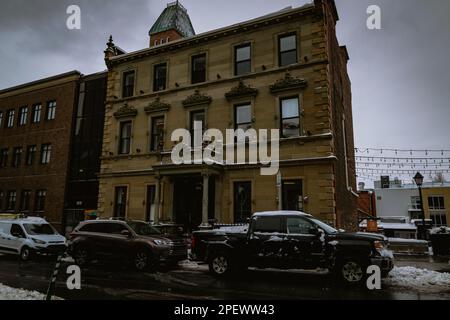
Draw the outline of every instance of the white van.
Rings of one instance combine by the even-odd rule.
[[[30,218],[2,218],[0,215],[0,253],[19,255],[23,261],[29,260],[33,254],[57,254],[65,251],[67,246],[65,237],[59,234],[45,219],[29,217]]]

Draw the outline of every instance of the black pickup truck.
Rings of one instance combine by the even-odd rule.
[[[393,267],[393,257],[391,252],[386,249],[387,242],[385,236],[367,233],[349,233],[339,231],[308,214],[295,211],[274,211],[257,213],[253,215],[248,225],[212,230],[206,230],[194,231],[192,239],[192,258],[197,261],[208,262],[211,274],[221,277],[231,274],[235,271],[243,270],[249,267],[287,269],[327,269],[344,281],[351,284],[363,283],[368,265],[376,265],[380,267],[383,276],[386,276]]]

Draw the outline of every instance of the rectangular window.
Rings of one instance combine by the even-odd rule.
[[[253,126],[252,125],[251,104],[243,104],[241,105],[236,105],[235,108],[235,129],[241,129],[245,131],[251,128]]]
[[[114,217],[121,218],[125,218],[126,216],[127,195],[127,187],[116,187],[115,190],[115,194],[114,213]]]
[[[428,199],[428,204],[430,212],[430,217],[432,221],[434,227],[447,226],[446,212],[445,207],[444,196],[429,196]]]
[[[429,196],[428,199],[429,209],[432,210],[445,210],[444,196]]]
[[[202,109],[202,111],[195,111],[191,112],[190,117],[190,129],[191,137],[192,141],[191,142],[192,148],[196,147],[195,144],[197,143],[195,142],[200,143],[200,148],[202,145],[202,140],[203,134],[205,127],[205,113]],[[195,138],[197,138],[200,137],[200,141],[195,141]]]
[[[152,118],[151,125],[151,151],[154,151],[163,150],[164,144],[164,117],[154,117],[156,118]]]
[[[30,199],[31,195],[31,191],[29,190],[24,190],[21,192],[20,207],[21,208],[19,208],[21,212],[28,211],[29,211]]]
[[[7,198],[7,203],[6,210],[10,210],[11,211],[15,210],[16,205],[17,195],[16,191],[12,190],[13,191],[8,191]]]
[[[123,90],[122,94],[123,98],[132,97],[134,94],[135,73],[135,72],[136,71],[129,71],[123,73],[123,85],[122,83]]]
[[[301,180],[283,180],[282,183],[282,210],[286,210],[299,211],[303,210],[302,187]]]
[[[46,194],[46,190],[38,190],[36,191],[35,206],[34,211],[40,212],[44,211],[45,207]]]
[[[201,55],[196,55],[192,57],[191,72],[191,82],[192,84],[205,82],[206,80],[206,54],[199,54]]]
[[[251,44],[246,44],[239,46],[235,47],[235,75],[241,75],[246,74],[251,72]]]
[[[131,141],[132,125],[132,121],[127,121],[125,122],[121,122],[120,125],[120,135],[119,150],[119,154],[129,154],[131,150]]]
[[[250,218],[252,214],[252,186],[250,181],[242,181],[238,182],[234,182],[234,222],[239,223],[246,222],[247,218]]]
[[[52,147],[51,144],[43,144],[41,147],[41,159],[40,163],[43,164],[48,164],[50,163]]]
[[[158,92],[156,91],[161,91],[166,89],[167,68],[167,64],[166,63],[162,63],[154,66],[154,74],[153,91]]]
[[[13,150],[13,156],[12,163],[12,167],[18,168],[19,167],[21,163],[22,151],[22,147],[15,147]]]
[[[0,154],[0,167],[5,168],[7,166],[9,150],[8,148],[3,148],[5,149],[1,149]]]
[[[279,66],[286,66],[292,64],[297,63],[298,59],[297,46],[297,37],[295,32],[291,34],[279,36]]]
[[[411,196],[411,209],[416,210],[421,210],[421,204],[420,197],[418,196]]]
[[[155,218],[155,206],[156,186],[154,185],[148,185],[147,188],[147,195],[146,214],[146,221],[149,222],[153,222]]]
[[[280,112],[281,116],[281,122],[282,138],[297,137],[300,135],[300,120],[299,101],[298,96],[294,98],[285,98],[281,99],[281,108]]]
[[[281,217],[273,216],[269,216],[267,217],[263,217],[256,219],[256,220],[253,227],[253,232],[256,233],[285,233],[282,222],[283,221]]]
[[[13,109],[11,109],[7,111],[7,128],[12,128],[14,125],[15,110]]]
[[[3,123],[3,113],[4,112],[0,111],[0,129],[2,127]]]
[[[46,119],[48,120],[52,120],[55,119],[56,115],[56,101],[51,101],[47,103],[47,115]]]
[[[27,146],[26,161],[26,165],[29,166],[33,165],[35,161],[35,157],[37,149],[36,145],[30,145],[32,146]]]
[[[21,126],[25,125],[27,123],[28,113],[28,107],[26,106],[22,107],[19,110],[18,125]]]
[[[39,123],[41,119],[42,105],[40,104],[34,104],[32,110],[32,123]]]

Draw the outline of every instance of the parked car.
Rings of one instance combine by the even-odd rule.
[[[172,264],[177,264],[179,261],[187,259],[187,249],[186,244],[182,241],[164,236],[156,229],[147,223],[141,221],[99,220],[93,220],[80,223],[70,235],[69,246],[69,251],[77,264],[83,266],[94,260],[122,260],[132,262],[135,268],[139,270],[144,270],[148,268],[163,263]]]
[[[393,267],[393,257],[391,252],[385,248],[387,241],[385,237],[381,235],[366,233],[349,233],[339,231],[308,214],[295,211],[275,211],[254,214],[249,225],[238,226],[226,229],[194,231],[193,235],[192,250],[194,259],[208,263],[210,272],[215,276],[222,277],[230,274],[234,271],[242,270],[250,267],[288,269],[327,269],[344,281],[351,284],[362,283],[366,276],[366,270],[369,265],[378,265],[385,277]]]
[[[23,218],[16,216],[12,216],[9,218],[0,218],[0,253],[18,255],[20,256],[21,260],[26,261],[30,259],[35,254],[58,254],[66,251],[66,238],[59,234],[52,225],[49,224],[45,219],[32,217]]]

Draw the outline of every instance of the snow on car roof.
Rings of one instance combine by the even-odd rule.
[[[303,216],[312,217],[311,215],[300,211],[285,211],[279,210],[281,211],[270,211],[258,212],[253,215],[258,217],[261,216],[270,216],[281,215],[285,216],[289,215],[298,216]]]

